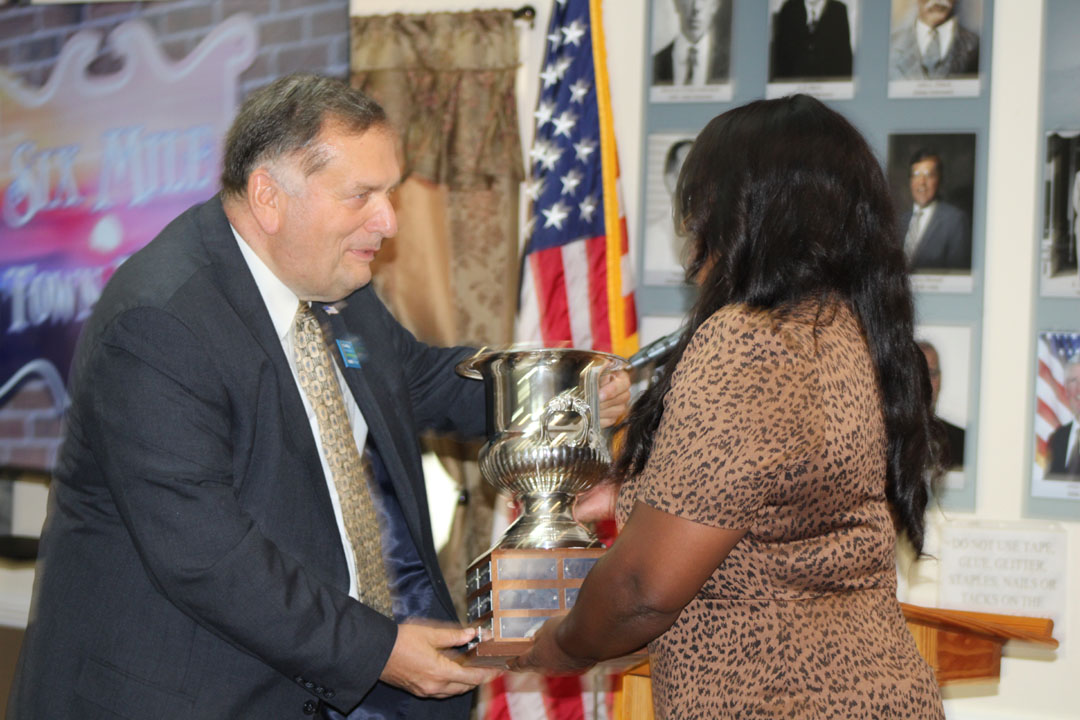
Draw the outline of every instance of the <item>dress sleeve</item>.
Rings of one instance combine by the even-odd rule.
[[[769,501],[779,477],[808,460],[809,452],[818,441],[821,411],[815,390],[816,376],[812,361],[813,343],[775,323],[767,313],[735,306],[720,310],[697,330],[675,371],[649,459],[638,481],[637,499],[655,508],[709,526],[732,529],[751,528],[757,511]]]

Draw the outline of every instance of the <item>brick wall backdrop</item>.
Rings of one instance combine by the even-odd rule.
[[[103,37],[99,54],[90,67],[90,73],[110,74],[123,62],[110,51],[109,35],[121,22],[139,18],[150,25],[166,55],[175,60],[185,57],[218,24],[235,13],[248,12],[255,20],[258,33],[258,52],[252,64],[240,77],[240,98],[280,76],[295,71],[310,71],[345,78],[348,70],[349,47],[348,28],[348,0],[175,0],[154,2],[114,2],[36,6],[0,6],[0,67],[30,87],[39,87],[47,81],[62,46],[76,31],[93,30]],[[50,469],[56,457],[61,429],[60,414],[55,408],[55,400],[44,382],[31,379],[0,407],[0,467]]]

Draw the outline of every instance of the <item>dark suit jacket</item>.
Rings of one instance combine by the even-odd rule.
[[[812,33],[808,28],[806,8],[803,0],[787,0],[778,12],[774,21],[771,50],[770,81],[786,81],[799,79],[820,80],[850,80],[852,76],[852,55],[850,29],[845,5],[835,0],[828,0]]]
[[[219,198],[185,212],[115,273],[85,327],[73,364],[67,432],[53,482],[31,612],[8,715],[13,720],[124,718],[166,720],[305,718],[322,702],[346,711],[372,695],[412,702],[407,718],[465,718],[470,697],[423,702],[377,681],[396,637],[396,623],[348,597],[347,567],[327,487],[301,398],[265,306],[227,223]],[[442,620],[455,620],[451,599],[436,565],[416,434],[422,427],[480,435],[484,421],[482,386],[456,376],[452,366],[469,351],[422,346],[396,322],[367,287],[349,297],[330,327],[363,349],[362,369],[342,368],[387,469],[411,535],[437,595],[434,614]]]
[[[971,270],[971,229],[967,214],[958,208],[938,199],[932,216],[910,260],[912,270]],[[901,234],[901,240],[906,233],[913,213],[909,210],[902,216],[898,229]]]
[[[1047,474],[1062,475],[1070,474],[1066,465],[1069,451],[1068,442],[1072,427],[1072,422],[1061,424],[1052,434],[1049,441],[1050,455]]]
[[[923,66],[914,24],[906,26],[894,33],[890,39],[890,51],[889,80],[917,80],[935,78],[948,78],[969,77],[978,75],[979,49],[979,39],[977,35],[956,22],[954,36],[948,53],[931,76]]]
[[[945,441],[946,441],[944,462],[947,469],[954,469],[962,467],[964,463],[965,441],[965,429],[955,425],[945,420],[939,418],[939,420],[945,428]]]
[[[706,79],[708,84],[723,83],[729,79],[730,65],[731,2],[723,4],[714,16],[710,30],[710,51]],[[674,72],[674,40],[653,55],[653,70],[652,81],[654,85],[682,85],[682,82],[675,83]]]

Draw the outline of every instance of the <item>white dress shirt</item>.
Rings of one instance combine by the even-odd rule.
[[[691,43],[682,33],[676,36],[673,48],[673,81],[675,85],[705,85],[708,80],[708,66],[710,61],[711,43],[711,30],[707,30],[697,43]],[[686,83],[687,61],[691,47],[695,48],[695,62],[691,82]]]
[[[309,422],[320,460],[331,501],[348,568],[349,580],[349,595],[359,601],[355,555],[344,524],[339,497],[322,445],[316,415],[306,394],[300,386],[294,353],[294,320],[300,299],[282,282],[273,273],[242,238],[236,230],[230,225],[245,261],[252,274],[281,344]],[[335,361],[334,366],[347,413],[358,448],[362,451],[366,442],[367,430],[366,422]]]
[[[939,46],[939,58],[944,59],[947,55],[955,34],[956,18],[952,17],[936,27]],[[920,55],[925,57],[927,48],[930,42],[932,28],[917,18],[915,25],[917,42],[919,47]]]
[[[917,205],[913,205],[911,220],[905,236],[904,247],[905,254],[910,258],[913,254],[919,245],[936,207],[937,201],[935,200],[926,206],[921,208]]]

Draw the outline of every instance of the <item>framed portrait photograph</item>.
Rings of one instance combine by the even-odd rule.
[[[972,292],[972,223],[974,199],[976,134],[919,133],[890,135],[888,145],[888,177],[897,218],[897,232],[909,259],[914,290],[926,292]]]
[[[858,21],[858,0],[769,0],[770,28],[769,69],[765,97],[774,98],[796,93],[805,93],[824,99],[850,99],[854,97],[854,59]]]
[[[1080,332],[1043,332],[1038,334],[1036,356],[1034,432],[1031,496],[1035,498],[1064,499],[1080,501]]]
[[[643,281],[645,285],[666,286],[684,285],[685,241],[675,231],[672,210],[672,200],[679,172],[694,139],[694,134],[665,134],[649,134],[646,151],[645,212],[643,239]]]
[[[650,102],[722,102],[731,100],[733,93],[731,78],[731,36],[733,0],[652,0],[651,69]]]
[[[1072,297],[1080,295],[1080,264],[1078,260],[1078,243],[1080,239],[1080,128],[1047,133],[1044,179],[1043,221],[1041,243],[1042,295]]]
[[[919,325],[915,331],[915,337],[926,359],[931,379],[933,412],[945,427],[945,460],[946,472],[944,483],[946,490],[962,490],[966,484],[966,478],[974,463],[975,445],[970,425],[971,346],[972,330],[967,326],[939,325]]]
[[[983,23],[983,0],[892,0],[888,68],[889,77],[888,94],[889,98],[934,97],[976,97],[981,92],[980,65],[980,34]]]

